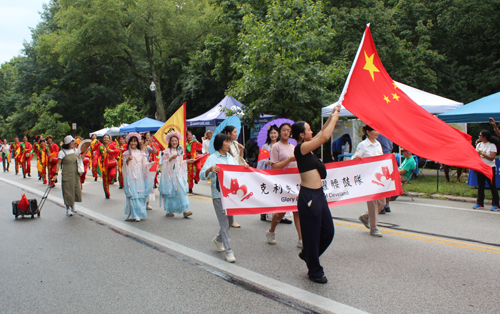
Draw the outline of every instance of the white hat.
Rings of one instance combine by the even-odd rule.
[[[66,136],[63,140],[64,144],[66,145],[70,143],[75,140],[71,135]]]

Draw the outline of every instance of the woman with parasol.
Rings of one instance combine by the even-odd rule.
[[[83,139],[78,143],[77,144],[77,157],[81,162],[83,165],[84,169],[83,173],[80,174],[80,180],[82,191],[83,189],[83,185],[86,179],[86,175],[90,161],[91,154],[90,149],[91,140],[89,139],[83,140]]]
[[[127,135],[126,140],[128,148],[122,155],[123,161],[123,177],[124,191],[126,196],[125,215],[127,215],[127,219],[131,218],[138,222],[147,217],[147,213],[146,204],[148,197],[153,189],[156,172],[149,171],[155,162],[148,162],[147,154],[142,151],[140,141],[142,136],[137,133],[133,132]]]
[[[163,151],[162,160],[162,164],[161,179],[159,185],[159,190],[164,203],[164,207],[167,217],[173,217],[175,213],[183,214],[185,219],[191,215],[189,200],[187,194],[188,190],[186,161],[183,160],[184,148],[178,144],[183,139],[179,131],[171,131],[166,136],[166,141],[168,144],[168,148]]]

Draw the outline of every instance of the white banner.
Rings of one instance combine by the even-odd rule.
[[[260,170],[253,168],[246,169],[242,166],[224,165],[218,165],[221,170],[218,175],[221,189],[222,207],[227,210],[227,215],[239,215],[297,211],[297,200],[300,189],[300,176],[297,168],[285,169]],[[326,164],[327,176],[322,182],[325,195],[330,206],[344,205],[389,197],[402,194],[402,187],[396,161],[393,154]]]

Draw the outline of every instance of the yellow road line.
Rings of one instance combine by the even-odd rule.
[[[383,228],[378,229],[383,233],[413,239],[418,240],[440,244],[464,248],[486,252],[500,254],[500,248],[484,245],[472,243],[456,240],[448,239],[425,235],[422,235],[408,232],[391,229]],[[335,225],[347,227],[356,229],[367,230],[363,227],[356,223],[344,222],[345,221],[340,222],[336,221]]]

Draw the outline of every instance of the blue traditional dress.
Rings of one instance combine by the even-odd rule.
[[[186,161],[183,160],[183,147],[180,146],[176,149],[167,148],[167,149],[163,151],[162,162],[161,178],[159,186],[160,196],[163,200],[166,213],[184,213],[185,211],[189,211],[190,207],[189,200],[187,194],[189,188],[187,181],[187,166]],[[174,155],[178,156],[174,159],[170,160]]]
[[[124,190],[126,196],[125,215],[127,215],[127,219],[142,219],[147,217],[146,204],[147,198],[153,189],[156,172],[149,171],[153,164],[153,162],[149,163],[145,153],[137,149],[133,150],[129,148],[128,150],[123,153],[123,158],[124,162],[123,166]],[[132,160],[127,162],[129,156],[132,156]]]

